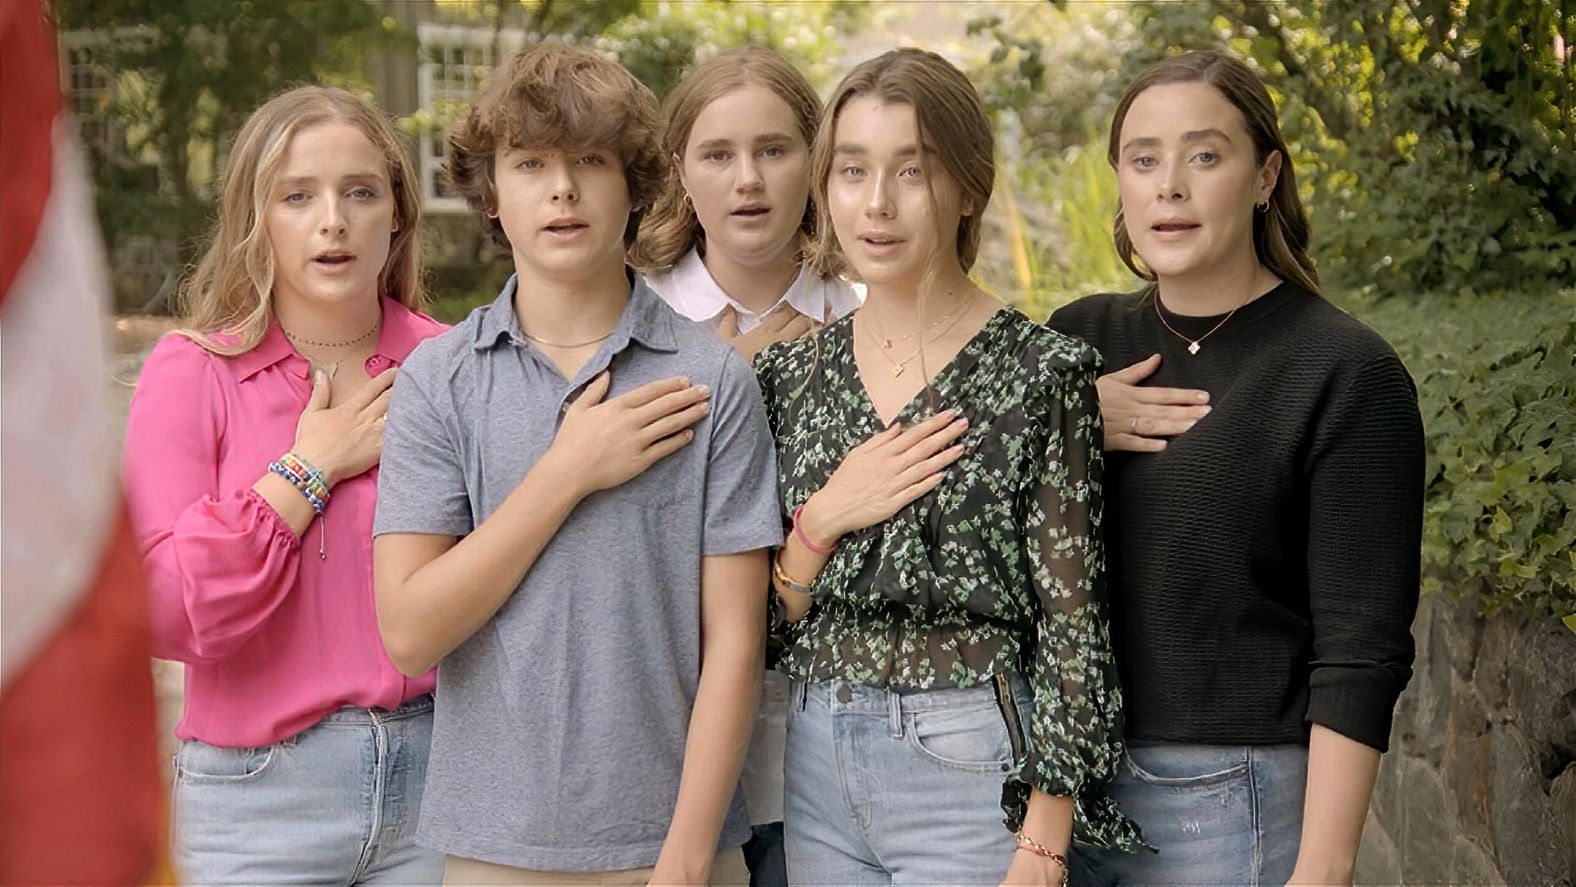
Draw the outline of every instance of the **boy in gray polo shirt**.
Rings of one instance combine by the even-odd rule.
[[[769,547],[780,542],[772,443],[753,376],[741,357],[707,330],[679,317],[624,265],[623,254],[664,168],[655,136],[655,99],[625,69],[587,52],[547,44],[521,53],[496,72],[480,100],[450,134],[450,178],[512,254],[516,272],[495,301],[411,354],[394,386],[380,470],[374,569],[380,626],[393,662],[406,674],[419,674],[441,660],[433,743],[417,839],[448,854],[445,883],[578,883],[569,873],[624,871],[630,883],[738,883],[747,878],[738,849],[750,832],[736,783],[759,689]]]

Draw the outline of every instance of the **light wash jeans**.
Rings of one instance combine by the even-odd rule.
[[[856,887],[860,885],[998,885],[1013,857],[1016,842],[1002,820],[1003,783],[1023,749],[1022,727],[1011,728],[994,685],[902,693],[836,680],[807,685],[796,682],[789,713],[785,761],[785,845],[789,883],[795,887]],[[1014,678],[1008,694],[1016,725],[1026,724],[1031,701],[1026,689]]]
[[[236,884],[265,885],[440,884],[443,870],[442,855],[416,846],[412,841],[423,790],[432,726],[432,697],[423,695],[393,711],[341,708],[301,734],[262,748],[220,748],[190,739],[183,743],[175,761],[174,810],[174,860],[182,885]]]
[[[1121,853],[1075,845],[1070,858],[1073,887],[1102,887],[1120,885],[1232,885],[1238,887],[1285,884],[1294,867],[1300,842],[1308,750],[1304,745],[1232,746],[1129,742],[1125,765],[1108,791],[1124,811],[1141,826],[1145,840],[1160,852]]]

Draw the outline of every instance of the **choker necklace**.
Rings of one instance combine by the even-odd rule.
[[[295,344],[323,348],[345,348],[360,344],[371,338],[381,329],[381,315],[368,331],[353,339],[342,342],[324,342],[316,341],[297,336],[291,333],[281,325],[281,330],[287,339]]]
[[[1232,309],[1222,320],[1209,330],[1195,339],[1184,335],[1171,326],[1164,316],[1161,306],[1157,288],[1153,296],[1156,314],[1167,330],[1185,341],[1189,342],[1187,349],[1192,356],[1200,353],[1202,341],[1223,327],[1237,311],[1254,299],[1251,295],[1240,304]]]
[[[557,343],[545,340],[522,331],[522,335],[527,339],[538,344],[556,348],[567,349],[578,348],[598,343],[612,336],[616,328],[595,338],[577,343]]]
[[[280,325],[280,329],[288,340],[295,345],[304,345],[317,348],[336,349],[349,348],[363,343],[378,333],[381,327],[381,313],[379,318],[367,332],[353,339],[335,343],[316,341],[296,336]],[[330,363],[316,361],[308,357],[309,364],[314,372],[324,371],[330,381],[334,378],[339,366],[348,355],[344,355]]]

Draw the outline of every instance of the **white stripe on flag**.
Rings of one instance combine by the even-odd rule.
[[[52,633],[97,576],[120,497],[106,393],[107,377],[105,307],[109,290],[91,193],[64,115],[54,125],[54,180],[33,247],[14,280],[0,313],[0,522],[0,572],[4,586],[0,599],[0,683],[8,679]]]

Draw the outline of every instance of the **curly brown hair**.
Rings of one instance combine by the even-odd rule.
[[[633,244],[641,221],[661,190],[664,172],[658,134],[658,106],[654,94],[622,66],[588,50],[546,42],[518,52],[491,74],[479,99],[448,129],[445,174],[450,185],[480,217],[487,234],[505,251],[511,247],[498,218],[493,164],[498,150],[511,148],[600,149],[613,151],[622,165],[632,209],[624,238],[626,246]]]

